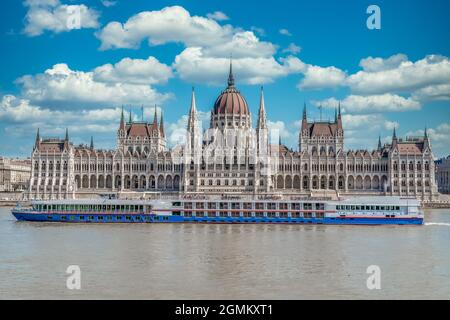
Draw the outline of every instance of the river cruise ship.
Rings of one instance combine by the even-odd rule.
[[[214,198],[198,196],[186,196],[169,199],[143,200],[111,199],[90,199],[34,201],[29,208],[18,206],[12,210],[12,214],[20,221],[34,221],[80,223],[227,223],[298,224],[379,225],[383,224],[402,225],[423,225],[423,212],[417,199],[386,196],[359,197],[336,200],[323,200],[311,198],[304,198],[269,196],[253,197],[249,199],[238,196],[225,196]]]

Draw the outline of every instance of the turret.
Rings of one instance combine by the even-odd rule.
[[[392,144],[392,148],[398,147],[397,146],[398,141],[397,139],[396,132],[396,128],[394,127],[393,131]]]
[[[159,131],[162,137],[165,137],[165,133],[164,126],[163,115],[161,111],[160,123],[159,130]]]
[[[378,144],[377,149],[379,151],[383,150],[382,149],[381,136],[379,136]]]
[[[93,150],[94,149],[94,145],[93,136],[91,136],[90,145],[90,150]]]
[[[40,132],[38,127],[35,141],[35,144],[34,149],[39,149],[41,139],[40,141]]]
[[[424,150],[428,148],[430,148],[430,143],[429,138],[427,133],[427,129],[425,126],[424,135],[424,147],[423,145]]]
[[[267,127],[266,114],[265,109],[265,105],[264,96],[263,87],[261,87],[260,102],[259,112],[258,117],[257,125],[257,129],[266,129]]]

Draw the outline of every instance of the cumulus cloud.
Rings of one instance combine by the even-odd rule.
[[[380,95],[370,95],[366,96],[354,95],[350,95],[341,101],[340,101],[343,111],[350,113],[365,113],[388,112],[398,112],[415,110],[419,110],[421,107],[420,103],[410,98],[405,98],[401,96],[390,94],[384,94]],[[323,107],[334,108],[340,103],[336,98],[329,98],[321,101],[314,101],[314,105],[322,105]]]
[[[361,60],[359,65],[363,68],[364,71],[369,72],[376,72],[394,69],[400,66],[402,62],[407,62],[408,60],[407,56],[403,54],[397,54],[385,59],[379,57],[373,58],[371,56]]]
[[[41,103],[54,104],[60,107],[64,107],[72,105],[97,105],[110,106],[116,104],[159,104],[171,97],[170,94],[161,94],[148,85],[123,82],[101,82],[94,79],[94,72],[88,72],[71,70],[68,65],[63,64],[57,64],[43,73],[34,75],[25,75],[16,80],[16,83],[22,86],[22,96],[30,100],[34,103]]]
[[[224,13],[220,11],[215,11],[215,12],[207,14],[207,18],[219,21],[222,21],[229,20],[229,17]]]
[[[327,67],[323,67],[311,65],[308,65],[304,73],[304,77],[298,85],[298,89],[320,89],[325,88],[336,87],[344,84],[346,77],[346,73],[343,71],[333,66]]]
[[[191,47],[186,49],[175,58],[174,67],[181,79],[191,81],[202,83],[223,84],[228,70],[230,61],[229,58],[222,58],[212,57],[204,55],[202,47]],[[240,82],[252,84],[268,83],[279,77],[285,76],[291,73],[297,73],[301,71],[304,65],[298,58],[290,56],[280,62],[276,61],[273,57],[265,57],[243,58],[233,59],[233,72]]]
[[[23,3],[28,9],[25,19],[25,24],[24,33],[30,36],[39,36],[47,30],[56,33],[71,31],[75,29],[90,28],[98,28],[99,26],[98,17],[99,19],[99,13],[83,4],[77,5],[66,5],[62,4],[57,0],[28,0]]]
[[[165,84],[173,75],[171,67],[159,62],[156,58],[151,56],[146,59],[137,59],[125,58],[113,65],[111,64],[105,64],[94,69],[93,74],[93,79],[96,81],[117,83],[118,82],[123,82],[133,84]]]
[[[189,46],[200,46],[224,43],[233,35],[233,29],[230,25],[223,26],[219,25],[215,20],[198,16],[191,16],[189,12],[182,7],[178,6],[172,6],[156,11],[144,11],[132,16],[123,24],[116,21],[108,23],[105,27],[97,32],[96,35],[101,41],[101,49],[104,50],[114,48],[138,48],[141,42],[146,39],[150,45],[159,45],[171,42],[179,42]]]
[[[429,55],[422,59],[415,62],[407,61],[404,55],[397,55],[384,60],[370,58],[361,64],[366,69],[349,76],[346,82],[353,92],[363,94],[375,94],[392,92],[393,93],[411,93],[415,91],[426,87],[445,84],[450,84],[450,60],[446,57],[438,55]]]
[[[54,110],[37,105],[31,104],[29,100],[17,97],[13,95],[4,95],[0,102],[0,119],[8,121],[8,124],[20,131],[20,127],[26,129],[30,127],[43,127],[47,129],[47,132],[52,134],[61,132],[63,128],[69,127],[74,132],[111,132],[117,129],[117,124],[120,119],[121,108],[88,109],[78,110]]]

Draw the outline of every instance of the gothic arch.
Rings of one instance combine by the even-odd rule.
[[[277,189],[281,189],[284,188],[284,180],[282,175],[278,175],[277,180]]]
[[[359,190],[363,189],[363,180],[362,176],[358,175],[356,179],[355,186],[357,187],[355,188]]]
[[[372,189],[377,190],[381,189],[380,188],[380,183],[379,178],[378,176],[374,176],[372,180]]]
[[[166,178],[165,185],[167,190],[168,189],[173,189],[173,182],[171,174],[170,176],[169,174]]]
[[[345,189],[345,180],[344,176],[340,175],[342,176],[339,176],[338,181],[338,189],[341,190]]]
[[[355,180],[353,176],[351,174],[348,178],[348,189],[352,190],[355,189]]]
[[[96,188],[97,186],[97,179],[95,175],[91,175],[90,180],[90,188]]]
[[[367,190],[371,189],[371,180],[370,176],[367,175],[364,179],[364,189]]]
[[[293,184],[293,188],[296,189],[300,189],[301,185],[300,177],[297,175],[294,176]]]
[[[105,182],[104,177],[103,175],[99,175],[97,183],[99,189],[100,188],[105,188]]]
[[[112,177],[111,175],[107,175],[106,178],[106,188],[112,188]]]
[[[288,189],[292,189],[292,178],[289,174],[287,177],[286,175],[285,182],[285,188]]]

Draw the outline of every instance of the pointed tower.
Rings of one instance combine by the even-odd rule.
[[[228,88],[233,88],[235,86],[235,82],[232,68],[232,58],[230,58],[229,74],[228,79]]]
[[[188,120],[187,129],[188,138],[186,142],[188,150],[193,153],[194,152],[202,145],[200,145],[199,126],[198,128],[197,114],[196,105],[195,90],[196,89],[192,88],[191,103]]]
[[[164,139],[165,135],[164,124],[163,118],[163,114],[161,111],[160,121],[159,130],[161,137],[163,137]]]
[[[260,103],[257,123],[256,127],[257,147],[257,151],[260,156],[269,155],[269,134],[266,115],[265,106],[264,91],[262,86],[261,88],[260,99]]]
[[[130,109],[129,111],[129,122],[131,125],[132,121],[132,113]]]
[[[392,143],[392,148],[396,148],[398,143],[398,142],[396,134],[396,129],[395,126],[393,130]]]
[[[378,144],[377,149],[377,151],[381,151],[382,149],[381,136],[379,136]]]
[[[41,139],[40,138],[40,132],[38,127],[35,141],[35,144],[34,149],[39,149]]]
[[[430,141],[427,133],[427,129],[425,126],[424,135],[424,142],[423,147],[424,151],[425,149],[430,148]]]
[[[300,153],[303,150],[307,150],[307,146],[309,137],[309,133],[308,130],[309,126],[307,120],[307,110],[306,103],[304,103],[303,111],[302,116],[301,126],[299,134],[299,149]]]
[[[90,150],[93,150],[94,149],[94,145],[93,136],[91,136],[90,145]]]
[[[119,130],[123,130],[124,133],[125,131],[125,127],[124,112],[123,106],[122,105],[121,116],[120,125]]]
[[[257,124],[257,129],[267,129],[267,124],[265,108],[264,94],[263,87],[261,87],[260,100],[260,104],[258,117]]]
[[[154,130],[157,130],[158,128],[157,111],[157,107],[155,104],[154,113],[153,122],[153,126],[152,126]]]
[[[340,103],[339,101],[338,108],[337,121],[336,121],[338,126],[338,130],[341,130],[343,133],[342,119],[341,112],[341,108]]]
[[[64,149],[66,149],[67,150],[69,146],[69,137],[68,128],[66,128],[66,130],[64,142]]]

